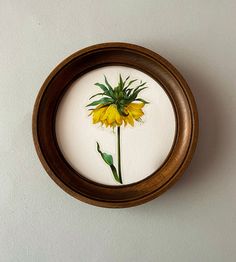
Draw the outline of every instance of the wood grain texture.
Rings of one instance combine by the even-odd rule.
[[[105,43],[89,47],[75,53],[66,59],[53,70],[44,83],[40,90],[35,103],[33,114],[32,126],[34,142],[38,156],[45,169],[50,176],[61,188],[74,197],[87,203],[103,207],[110,207],[115,208],[128,207],[142,204],[158,196],[169,188],[183,173],[189,164],[193,155],[196,146],[198,134],[198,115],[194,99],[190,90],[186,82],[178,71],[167,61],[159,55],[145,48],[135,45],[124,43]],[[79,77],[88,72],[97,68],[110,65],[121,65],[131,67],[139,70],[149,75],[161,85],[169,97],[173,105],[176,117],[176,137],[171,151],[163,165],[147,178],[139,182],[127,185],[117,187],[100,184],[87,179],[74,170],[67,162],[63,156],[58,146],[55,131],[55,119],[59,103],[65,93],[73,82]]]

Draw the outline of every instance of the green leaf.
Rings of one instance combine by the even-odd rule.
[[[137,86],[134,90],[134,91],[138,90],[138,89],[146,84],[146,82],[143,83]]]
[[[114,177],[117,182],[121,183],[121,182],[116,169],[113,163],[113,157],[110,155],[101,151],[100,148],[100,146],[98,142],[96,142],[97,144],[97,150],[100,154],[105,163],[110,166],[112,173]]]
[[[106,153],[104,153],[100,150],[100,146],[98,142],[96,142],[97,144],[97,150],[101,155],[104,161],[109,165],[113,165],[113,157],[110,155]]]
[[[107,96],[111,96],[109,91],[105,85],[99,83],[95,83],[95,85],[101,88]]]
[[[130,88],[125,91],[128,93],[126,93],[128,97],[130,95],[133,90],[133,89]]]
[[[114,177],[116,181],[122,184],[119,177],[116,169],[114,165],[111,165],[110,167]]]
[[[135,98],[136,100],[137,95],[143,90],[147,88],[148,87],[144,87],[139,89],[133,91],[133,92],[130,97],[130,99],[134,100]]]
[[[114,91],[112,87],[109,83],[105,75],[104,76],[105,80],[105,84],[106,84],[109,90],[110,95],[113,97],[114,95]]]
[[[98,93],[94,95],[89,98],[89,100],[93,98],[94,97],[101,95],[107,95],[104,93]]]
[[[119,102],[120,105],[124,106],[125,104],[125,99],[121,99]]]
[[[123,84],[125,87],[125,85],[127,81],[130,77],[129,75],[125,80]]]
[[[138,80],[136,79],[133,80],[132,79],[124,89],[124,90],[128,90],[127,89],[130,85],[136,81]]]
[[[119,74],[119,84],[120,90],[122,90],[124,85],[123,80],[121,74]]]
[[[86,107],[91,106],[95,106],[101,104],[108,104],[113,102],[115,101],[111,98],[106,97],[102,98],[87,105],[86,106]]]
[[[102,153],[102,157],[105,162],[110,166],[111,165],[113,165],[113,159],[112,155],[106,154],[107,153]]]
[[[150,103],[145,100],[140,98],[136,98],[138,99],[135,99],[135,101],[140,101],[144,103],[144,104],[148,104]]]

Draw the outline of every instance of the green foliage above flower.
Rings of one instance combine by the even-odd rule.
[[[140,81],[140,83],[134,87],[132,87],[137,81],[137,79],[130,80],[130,76],[129,76],[124,80],[123,80],[121,75],[119,75],[119,81],[117,86],[113,88],[109,83],[105,75],[104,78],[105,82],[104,84],[98,83],[94,84],[97,86],[103,91],[96,94],[89,98],[91,99],[97,96],[101,96],[103,97],[98,100],[96,100],[86,106],[108,106],[112,104],[116,105],[118,111],[121,116],[127,116],[127,113],[125,109],[130,103],[137,101],[137,102],[141,102],[145,104],[149,103],[148,102],[138,96],[141,91],[147,88],[146,83],[147,82],[144,82]]]

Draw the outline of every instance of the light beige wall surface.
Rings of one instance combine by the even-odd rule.
[[[236,1],[202,0],[152,0],[141,1],[69,0],[65,1],[51,0],[0,0],[0,203],[0,261],[5,262],[69,262],[73,261],[90,262],[154,262],[158,261],[167,262],[236,262],[236,257],[236,122],[236,28]],[[117,210],[97,208],[78,201],[63,192],[48,176],[39,162],[34,149],[31,132],[31,117],[34,100],[41,85],[51,70],[64,58],[81,48],[94,44],[109,41],[122,41],[142,45],[159,53],[175,65],[187,80],[196,98],[200,119],[200,134],[198,147],[193,162],[181,180],[171,189],[159,198],[147,204],[133,208]]]

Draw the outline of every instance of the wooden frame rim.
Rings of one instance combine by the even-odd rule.
[[[33,112],[32,125],[33,137],[36,150],[39,158],[45,169],[51,178],[65,191],[78,199],[90,204],[105,207],[128,207],[144,203],[158,196],[169,188],[174,182],[178,180],[191,161],[197,143],[198,133],[198,117],[196,105],[192,94],[186,82],[178,71],[166,60],[154,52],[143,47],[131,44],[114,42],[95,45],[83,49],[73,54],[67,58],[56,67],[47,78],[43,84],[36,99]],[[55,115],[60,101],[70,84],[81,75],[96,68],[102,67],[107,65],[123,65],[135,68],[149,75],[161,84],[169,96],[174,106],[177,122],[177,134],[176,141],[167,160],[160,170],[142,181],[120,187],[102,185],[82,178],[71,168],[63,157],[58,147],[55,135]]]

